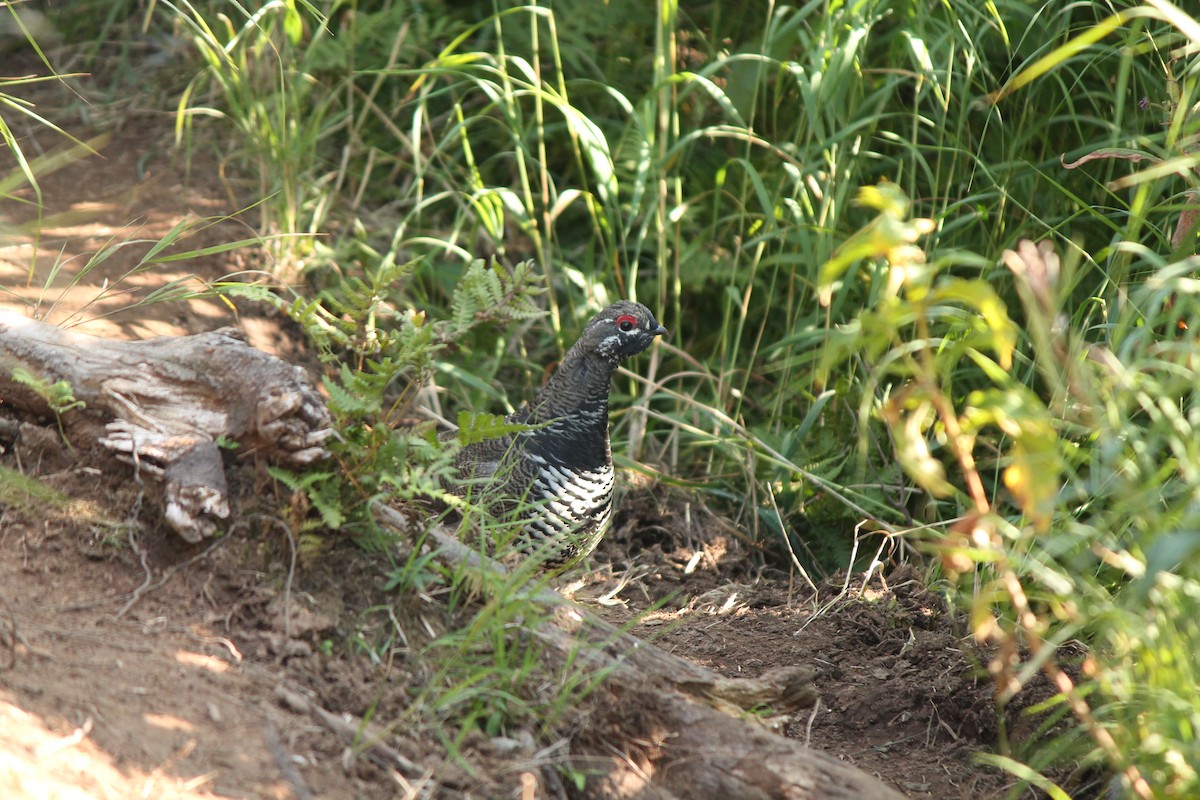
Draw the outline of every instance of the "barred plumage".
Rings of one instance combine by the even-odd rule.
[[[452,489],[460,494],[475,492],[499,517],[522,510],[525,520],[524,538],[530,548],[547,545],[547,563],[563,563],[591,552],[611,523],[614,479],[608,431],[608,404],[611,379],[622,359],[643,352],[656,337],[667,333],[645,306],[621,300],[609,306],[586,325],[580,337],[533,401],[508,417],[511,422],[543,426],[517,434],[464,446],[456,461],[459,483]]]

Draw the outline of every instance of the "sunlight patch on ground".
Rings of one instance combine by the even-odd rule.
[[[219,658],[182,650],[176,652],[175,658],[178,663],[202,668],[218,674],[225,673],[229,668],[229,664]]]
[[[163,800],[197,800],[216,796],[201,787],[210,780],[206,775],[186,782],[157,772],[148,774],[126,767],[124,772],[115,766],[111,757],[89,740],[90,720],[78,728],[64,734],[52,731],[42,719],[7,702],[7,695],[0,691],[0,796],[9,800],[126,800],[138,797],[154,797]]]

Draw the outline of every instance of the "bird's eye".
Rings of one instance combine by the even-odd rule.
[[[615,320],[616,324],[621,331],[628,332],[637,326],[637,321],[635,317],[631,315],[622,315]]]

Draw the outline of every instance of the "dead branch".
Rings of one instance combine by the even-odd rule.
[[[323,401],[301,369],[249,346],[236,329],[228,328],[192,336],[157,338],[133,342],[104,339],[67,330],[0,310],[0,401],[43,415],[58,414],[69,438],[76,443],[104,445],[141,470],[163,480],[165,491],[165,519],[186,540],[196,542],[216,532],[218,520],[229,516],[228,492],[218,440],[225,439],[285,466],[306,466],[329,456],[323,444],[334,433]],[[86,406],[64,411],[52,407],[49,388],[62,381],[69,387],[71,396]]]

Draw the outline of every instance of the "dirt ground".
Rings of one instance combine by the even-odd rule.
[[[340,541],[290,572],[291,546],[284,536],[248,525],[213,545],[185,546],[157,519],[154,495],[103,453],[73,452],[59,443],[52,421],[26,419],[0,402],[0,467],[39,480],[30,486],[0,475],[0,798],[374,798],[422,796],[420,786],[345,744],[298,696],[337,714],[403,721],[413,677],[400,644],[381,653],[354,647],[383,630],[374,600],[383,595],[385,557]],[[974,752],[996,746],[999,722],[989,682],[965,630],[910,566],[893,566],[864,584],[860,576],[813,591],[738,545],[729,524],[688,507],[688,499],[637,490],[627,494],[613,531],[572,589],[579,600],[615,596],[596,609],[610,622],[633,622],[632,632],[727,676],[752,676],[774,667],[808,664],[818,669],[819,705],[789,722],[785,734],[859,767],[913,798],[1001,798],[1012,780],[972,761]],[[137,338],[241,325],[259,348],[295,358],[304,348],[273,313],[208,299],[130,307],[133,301],[172,281],[197,285],[252,268],[261,255],[243,250],[139,272],[134,269],[149,244],[124,245],[98,267],[84,270],[89,255],[129,238],[157,240],[185,217],[224,214],[234,206],[218,164],[187,165],[171,141],[171,117],[132,108],[97,146],[101,153],[42,176],[44,208],[39,224],[30,204],[0,204],[0,306],[104,335]],[[528,742],[507,753],[493,743],[468,744],[460,760],[447,760],[426,731],[392,730],[386,744],[459,787],[457,797],[529,797]],[[247,237],[249,220],[206,226],[179,246],[186,250]],[[234,483],[247,501],[277,491],[251,463],[240,467]],[[31,128],[17,134],[31,155],[60,145],[54,135]],[[1034,724],[1010,709],[1010,735]]]

